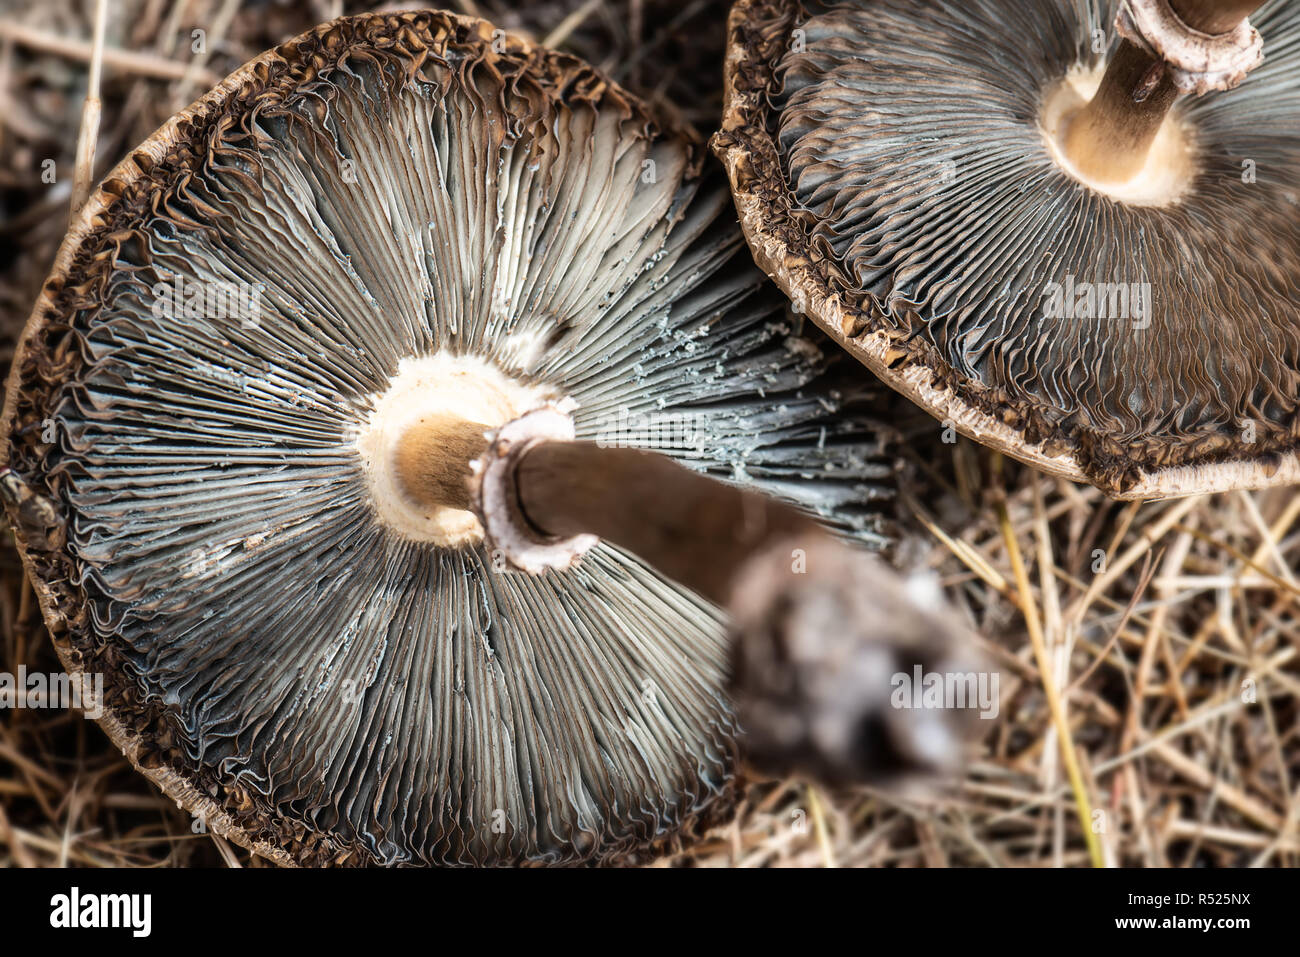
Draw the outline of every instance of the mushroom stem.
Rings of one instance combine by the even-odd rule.
[[[405,432],[396,447],[394,466],[399,483],[407,495],[424,505],[451,508],[470,511],[474,508],[470,483],[472,462],[480,457],[487,448],[490,426],[451,415],[430,415],[421,419]]]
[[[1127,183],[1139,174],[1145,166],[1152,145],[1178,92],[1162,61],[1126,38],[1109,64],[1096,94],[1066,125],[1062,151],[1083,178],[1107,184]]]
[[[549,405],[488,432],[483,425],[446,415],[429,415],[407,430],[397,455],[403,486],[424,508],[471,507],[483,523],[491,551],[515,568],[534,573],[567,567],[599,539],[622,547],[667,577],[727,610],[730,665],[729,696],[744,722],[747,759],[753,772],[782,776],[798,771],[838,785],[908,775],[918,779],[955,773],[962,765],[973,713],[961,707],[919,715],[897,709],[892,694],[897,677],[925,667],[972,672],[970,633],[937,602],[921,602],[908,584],[877,558],[839,541],[811,517],[790,506],[688,469],[659,453],[572,440],[572,421]]]
[[[518,462],[515,481],[524,515],[544,535],[567,538],[589,533],[631,551],[669,577],[721,605],[728,604],[746,561],[782,542],[805,548],[829,537],[811,518],[788,506],[696,473],[661,455],[640,450],[602,447],[593,443],[547,441],[530,448]]]
[[[1083,180],[1108,185],[1130,183],[1145,170],[1153,143],[1180,92],[1168,63],[1158,55],[1126,37],[1109,63],[1095,96],[1064,126],[1060,149]],[[1260,0],[1168,0],[1170,7],[1185,28],[1208,37],[1222,38],[1234,31],[1261,4]]]
[[[918,601],[909,585],[881,561],[838,540],[809,515],[765,496],[695,472],[658,453],[574,440],[572,421],[556,406],[544,406],[488,432],[483,425],[446,415],[428,415],[406,431],[397,454],[401,483],[423,508],[470,507],[481,520],[494,559],[531,574],[568,567],[599,540],[621,546],[664,575],[727,610],[731,661],[730,696],[745,721],[747,748],[755,770],[776,775],[799,771],[836,783],[866,781],[892,773],[949,774],[961,767],[970,715],[962,710],[917,718],[892,706],[893,678],[929,663],[936,667],[961,667],[972,641],[964,626],[937,603]]]
[[[515,462],[513,483],[525,520],[553,539],[594,535],[624,547],[663,573],[728,610],[731,659],[729,693],[745,727],[745,750],[751,769],[778,777],[803,772],[828,783],[847,784],[909,773],[917,777],[953,774],[961,767],[973,712],[962,708],[922,715],[898,710],[891,695],[896,678],[928,662],[933,668],[972,673],[971,639],[963,624],[943,610],[942,602],[919,603],[902,579],[880,561],[839,541],[804,513],[766,497],[701,475],[654,452],[602,447],[590,442],[547,440],[528,447]]]
[[[815,521],[793,508],[684,468],[663,455],[635,449],[606,447],[593,442],[544,440],[530,444],[514,462],[507,480],[520,509],[514,520],[527,526],[522,531],[526,537],[551,540],[594,536],[628,549],[667,576],[721,605],[728,603],[743,563],[780,540],[797,538],[810,544],[829,537]],[[451,415],[428,415],[408,429],[395,450],[395,470],[405,493],[426,508],[480,509],[472,464],[487,452],[491,427]]]
[[[1214,36],[1230,33],[1245,19],[1263,5],[1261,0],[1171,0],[1171,6],[1185,24],[1201,33]]]

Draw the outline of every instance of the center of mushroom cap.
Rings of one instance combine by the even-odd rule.
[[[1040,118],[1041,126],[1048,152],[1059,167],[1071,177],[1098,192],[1121,202],[1137,206],[1163,206],[1175,204],[1190,186],[1195,170],[1194,136],[1188,125],[1172,110],[1166,115],[1140,169],[1131,177],[1116,182],[1085,174],[1071,160],[1064,146],[1071,122],[1093,98],[1101,84],[1106,68],[1078,65],[1046,93]]]
[[[386,390],[371,396],[371,412],[356,436],[356,445],[370,488],[372,505],[381,523],[404,538],[450,548],[480,543],[485,535],[476,515],[467,510],[424,502],[410,494],[398,470],[400,450],[432,422],[446,418],[461,419],[495,429],[548,401],[558,400],[559,392],[544,386],[531,385],[512,378],[488,361],[474,356],[455,356],[442,353],[402,360]]]

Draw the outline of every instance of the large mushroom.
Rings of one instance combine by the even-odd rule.
[[[746,614],[784,594],[792,568],[769,545],[838,562],[845,549],[812,518],[869,550],[883,546],[891,467],[861,385],[790,324],[741,250],[723,177],[702,172],[701,150],[588,67],[462,17],[427,12],[338,19],[256,58],[170,122],[112,171],[76,217],[20,344],[4,407],[3,493],[64,667],[105,676],[104,728],[136,765],[209,828],[281,863],[487,863],[607,861],[655,851],[726,815],[734,796],[736,728],[724,684],[729,651],[719,608],[748,569]],[[868,585],[893,587],[873,566]]]
[[[1258,2],[1193,0],[1102,2],[991,0],[739,0],[730,18],[726,117],[714,145],[729,169],[744,230],[759,264],[824,328],[887,383],[954,428],[1052,474],[1092,483],[1119,497],[1154,497],[1300,482],[1300,4]]]

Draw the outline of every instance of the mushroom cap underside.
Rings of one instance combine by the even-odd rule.
[[[1050,0],[1028,5],[1006,0],[853,0],[836,3],[739,0],[729,20],[726,117],[713,145],[728,169],[744,229],[756,260],[797,305],[877,375],[949,426],[1050,473],[1095,484],[1115,497],[1152,498],[1300,481],[1300,103],[1300,8],[1272,1],[1250,20],[1264,37],[1266,62],[1235,90],[1178,102],[1170,121],[1187,127],[1194,175],[1175,202],[1124,203],[1082,186],[1052,159],[1042,128],[1044,105],[1067,77],[1098,73],[1115,47],[1115,3]]]
[[[282,863],[565,863],[625,859],[679,842],[727,814],[733,798],[736,727],[722,685],[727,653],[717,610],[618,549],[599,545],[576,569],[535,578],[502,571],[481,541],[446,547],[397,530],[376,511],[357,440],[404,364],[438,355],[573,401],[577,437],[653,447],[691,467],[784,496],[870,548],[884,546],[892,470],[885,429],[869,417],[870,388],[813,333],[802,336],[744,255],[723,177],[706,170],[698,147],[587,66],[458,16],[426,12],[335,20],[256,58],[159,131],[113,170],[77,216],[20,343],[5,406],[3,460],[56,514],[58,527],[39,534],[14,516],[19,545],[68,672],[105,675],[104,728],[135,764],[211,829]]]

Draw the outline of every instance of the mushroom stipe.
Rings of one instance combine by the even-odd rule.
[[[509,571],[484,536],[493,518],[450,477],[484,440],[524,421],[534,398],[550,403],[575,440],[541,445],[552,465],[524,456],[517,477],[524,508],[562,526],[575,515],[542,479],[591,461],[637,462],[601,445],[652,445],[732,503],[741,484],[779,496],[842,538],[876,551],[889,544],[890,432],[870,417],[871,386],[813,335],[800,334],[743,253],[724,179],[705,168],[704,150],[589,68],[463,17],[426,12],[335,20],[256,58],[170,122],[112,171],[78,214],[21,340],[5,403],[2,489],[58,653],[70,674],[105,674],[104,727],[130,760],[209,829],[282,864],[569,863],[639,860],[686,841],[729,814],[737,790],[736,727],[725,683],[729,649],[719,608],[607,542],[589,548],[571,569],[532,576]],[[845,548],[801,516],[797,529],[820,554]],[[837,713],[839,739],[880,721],[850,709]],[[242,292],[214,309],[212,292]]]

